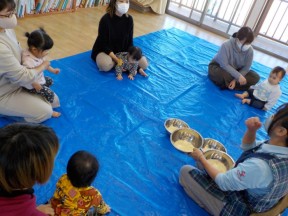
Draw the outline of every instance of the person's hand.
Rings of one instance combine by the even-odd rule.
[[[229,89],[232,90],[235,88],[236,84],[236,80],[235,79],[231,81],[228,86]]]
[[[203,156],[205,158],[204,154],[203,153],[200,149],[194,148],[193,152],[189,153],[189,155],[193,157],[194,160],[199,161],[200,161],[200,160]]]
[[[60,73],[60,69],[59,68],[55,68],[53,71],[54,74],[59,74]]]
[[[117,62],[117,66],[122,66],[123,64],[123,60],[119,58],[118,58]]]
[[[257,131],[262,125],[262,123],[261,123],[259,118],[257,117],[250,117],[252,118],[248,118],[245,122],[245,124],[248,130],[253,131]]]
[[[48,69],[49,65],[50,67],[50,61],[44,60],[46,61],[43,61],[42,65],[43,65],[45,70]]]
[[[37,206],[37,210],[47,215],[53,216],[55,215],[54,210],[50,204],[44,204],[46,205],[41,205]]]
[[[116,78],[118,80],[122,80],[123,78],[121,74],[118,74]]]
[[[128,77],[130,80],[134,80],[134,76],[131,74],[129,74]]]
[[[107,209],[107,213],[110,212],[111,212],[111,207],[108,205],[106,205]]]
[[[33,83],[32,85],[34,89],[38,92],[42,89],[42,86],[38,83]]]
[[[240,75],[238,81],[240,84],[241,85],[245,85],[247,82],[246,78],[242,75]]]

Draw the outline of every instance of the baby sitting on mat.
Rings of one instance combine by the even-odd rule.
[[[281,91],[279,83],[283,78],[285,75],[286,71],[282,67],[276,66],[270,73],[268,79],[267,79],[262,82],[257,84],[250,87],[249,90],[241,94],[235,94],[235,96],[241,99],[242,99],[242,104],[246,103],[253,107],[260,109],[265,110],[265,111],[270,109],[274,106],[281,95]]]
[[[120,60],[116,66],[115,65],[116,74],[116,78],[117,80],[121,80],[123,79],[122,74],[122,72],[128,71],[129,74],[128,77],[130,80],[134,80],[134,77],[137,73],[137,69],[142,76],[148,77],[146,76],[148,76],[141,67],[139,70],[138,70],[139,62],[142,56],[142,51],[139,47],[133,46],[128,49],[128,52],[121,52],[116,54],[116,55]]]
[[[67,167],[67,174],[62,175],[58,181],[56,185],[56,189],[54,193],[53,197],[50,201],[51,205],[55,212],[55,216],[78,215],[76,216],[87,215],[87,212],[94,209],[92,212],[93,215],[101,215],[106,214],[110,212],[110,208],[104,201],[100,192],[95,188],[91,185],[94,180],[96,176],[98,171],[99,165],[98,161],[95,156],[86,151],[78,151],[72,155],[68,162]]]

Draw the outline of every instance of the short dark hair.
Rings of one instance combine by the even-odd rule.
[[[43,28],[39,28],[39,29],[32,32],[31,33],[27,32],[26,31],[25,36],[28,38],[27,43],[27,44],[29,48],[33,46],[34,47],[38,49],[43,51],[51,49],[53,47],[54,43],[52,39],[46,32]]]
[[[280,72],[281,76],[281,79],[283,79],[283,77],[284,77],[286,73],[285,69],[279,66],[276,66],[276,67],[272,69],[271,73],[274,74],[278,75]]]
[[[288,103],[286,103],[277,108],[277,111],[273,118],[273,119],[268,129],[268,134],[270,134],[271,130],[275,125],[277,126],[281,126],[285,128],[288,132]],[[287,135],[286,142],[286,147],[288,147],[288,137]]]
[[[54,159],[59,147],[59,142],[54,130],[44,125],[27,123],[13,123],[0,129],[0,188],[7,192],[17,189],[31,188],[36,183],[45,183],[49,178],[52,172],[54,164]]]
[[[69,160],[67,166],[67,175],[72,185],[77,188],[90,186],[94,180],[98,172],[99,166],[99,164],[95,156],[86,151],[79,151],[75,153],[74,153],[70,159]]]
[[[141,48],[134,46],[132,46],[128,48],[128,52],[129,54],[132,58],[133,59],[137,61],[139,61],[142,57],[142,52]]]
[[[12,11],[15,10],[16,6],[16,4],[14,0],[1,0],[0,3],[0,11],[5,10],[3,9],[8,9],[8,11]]]

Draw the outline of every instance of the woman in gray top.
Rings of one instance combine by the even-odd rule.
[[[248,90],[251,85],[255,85],[259,80],[260,78],[258,74],[250,69],[253,59],[253,49],[251,45],[254,39],[253,31],[248,27],[242,27],[238,32],[233,34],[231,38],[222,44],[218,52],[213,59],[209,65],[209,77],[214,84],[220,87],[220,89],[243,90]]]
[[[28,69],[21,65],[21,48],[17,40],[13,29],[17,24],[17,20],[15,14],[15,10],[16,6],[14,0],[1,0],[0,3],[0,77],[0,114],[7,116],[21,117],[28,122],[40,123],[50,118],[52,114],[52,106],[55,107],[59,106],[59,101],[57,95],[52,104],[38,96],[25,91],[21,86],[31,84],[34,80],[37,74],[47,68],[51,64],[47,61],[43,62],[41,65],[33,69]]]

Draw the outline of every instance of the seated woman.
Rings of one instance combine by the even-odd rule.
[[[259,80],[260,78],[258,74],[250,69],[253,59],[253,49],[251,45],[254,39],[253,31],[248,27],[243,27],[236,33],[234,33],[232,37],[227,41],[222,44],[218,52],[213,59],[209,65],[208,76],[214,84],[221,88],[220,89],[240,90],[247,91],[251,85],[255,85]]]
[[[123,64],[122,60],[114,54],[122,52],[127,52],[129,47],[133,46],[133,27],[134,25],[132,16],[127,14],[129,7],[129,0],[111,0],[106,10],[107,12],[101,19],[99,24],[98,33],[96,40],[92,49],[91,57],[93,61],[95,61],[100,71],[110,71],[116,64],[120,66]],[[139,73],[144,76],[148,76],[144,71],[148,66],[147,58],[143,55],[139,62],[139,68],[142,68],[144,70],[139,70]]]
[[[288,186],[287,182],[288,176],[288,104],[285,104],[278,108],[277,113],[266,120],[264,126],[270,138],[266,141],[262,142],[256,142],[256,132],[262,125],[258,117],[249,118],[245,122],[247,129],[243,137],[241,147],[244,152],[237,161],[234,168],[224,173],[220,173],[205,157],[199,149],[194,150],[191,155],[194,159],[202,164],[206,172],[200,170],[190,165],[186,165],[181,168],[179,180],[185,191],[198,205],[206,210],[212,215],[235,215],[248,216],[252,213],[266,212],[270,210],[284,197],[288,194]]]
[[[48,68],[50,64],[48,61],[44,61],[41,65],[32,69],[28,69],[21,65],[21,48],[17,40],[13,28],[15,28],[17,24],[17,20],[15,14],[16,5],[14,0],[1,0],[0,3],[0,77],[0,115],[19,117],[24,118],[25,121],[30,122],[39,123],[51,118],[53,111],[51,106],[55,107],[59,106],[59,101],[56,93],[52,104],[45,100],[40,95],[33,95],[21,88],[21,86],[30,84],[34,82],[37,74],[42,72],[44,69]]]
[[[0,129],[0,153],[1,157],[0,164],[0,207],[1,211],[0,215],[11,216],[17,216],[21,215],[26,216],[35,216],[54,215],[54,209],[49,205],[41,205],[36,208],[36,198],[32,187],[37,183],[40,184],[45,183],[49,178],[53,169],[55,157],[58,151],[59,145],[58,139],[54,131],[50,128],[46,126],[36,124],[24,123],[14,123]]]

